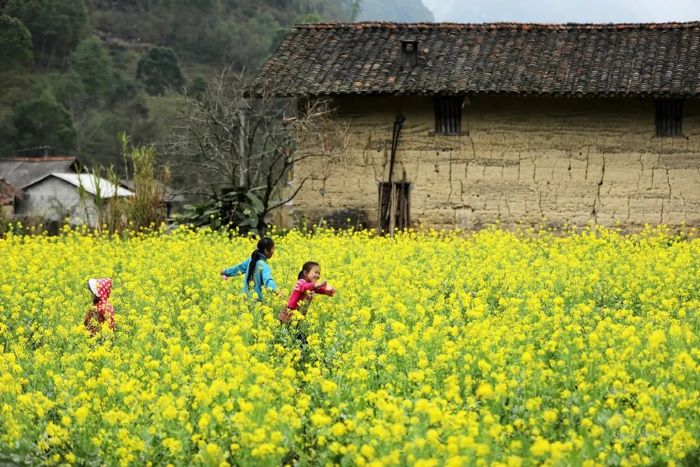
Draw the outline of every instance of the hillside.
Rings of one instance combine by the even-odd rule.
[[[428,20],[428,12],[419,0],[411,0],[400,11],[396,1],[359,0],[0,0],[0,54],[4,59],[0,66],[0,155],[41,153],[47,145],[53,153],[75,154],[87,163],[120,165],[121,161],[117,133],[125,130],[135,143],[156,143],[165,140],[182,103],[181,92],[198,93],[205,87],[208,79],[226,66],[251,72],[257,69],[292,24],[303,22],[332,21],[351,21],[355,18],[416,21]]]

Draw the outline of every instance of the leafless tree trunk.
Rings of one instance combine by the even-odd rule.
[[[225,69],[201,97],[187,97],[186,110],[175,129],[172,142],[169,146],[170,159],[169,164],[174,174],[180,173],[184,192],[209,198],[232,192],[243,193],[250,199],[258,199],[254,228],[265,230],[265,217],[269,212],[294,198],[306,182],[306,178],[297,181],[291,190],[287,189],[287,177],[293,166],[311,158],[324,158],[324,164],[332,165],[347,146],[347,127],[332,116],[333,111],[328,100],[306,100],[302,108],[297,108],[297,103],[290,99],[280,99],[267,95],[251,96],[248,84],[243,76]]]

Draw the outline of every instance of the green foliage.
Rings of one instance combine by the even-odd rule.
[[[0,237],[4,236],[7,231],[8,231],[10,223],[11,223],[11,219],[10,215],[6,214],[4,210],[2,205],[0,205]]]
[[[94,24],[100,30],[125,40],[171,47],[183,61],[212,65],[216,68],[232,65],[238,69],[255,70],[267,56],[271,48],[279,39],[279,30],[288,28],[294,23],[338,20],[347,22],[352,16],[352,0],[120,0],[90,0]]]
[[[156,152],[154,146],[134,146],[130,144],[128,136],[123,132],[118,135],[118,139],[127,177],[131,183],[130,189],[135,195],[130,197],[115,196],[103,197],[102,180],[106,180],[115,186],[123,186],[119,174],[113,165],[106,169],[98,167],[85,172],[94,177],[96,188],[94,196],[89,196],[81,185],[78,190],[84,218],[88,219],[90,215],[88,200],[91,200],[95,207],[97,218],[95,223],[98,231],[112,234],[130,229],[137,230],[148,230],[159,227],[166,219],[165,190],[169,175],[167,169],[160,171],[156,169]]]
[[[137,78],[142,81],[147,92],[151,95],[163,95],[168,89],[179,90],[183,87],[185,81],[182,73],[180,69],[177,57],[172,49],[163,47],[152,48],[138,63]]]
[[[75,112],[87,101],[87,94],[81,78],[75,70],[68,70],[64,72],[57,71],[35,76],[35,88],[42,89],[48,89],[53,96],[68,110]]]
[[[201,74],[199,74],[193,78],[193,79],[187,87],[187,95],[197,98],[201,96],[206,92],[207,88],[207,83],[206,78]]]
[[[157,228],[166,220],[165,191],[169,176],[167,169],[159,173],[156,169],[156,149],[152,146],[134,146],[130,144],[126,133],[120,133],[119,138],[122,149],[122,153],[127,163],[131,168],[130,174],[133,184],[133,190],[136,195],[129,199],[126,212],[126,216],[135,229],[144,229]]]
[[[111,234],[122,231],[127,228],[129,220],[127,216],[128,210],[128,198],[117,196],[113,196],[106,198],[102,196],[102,190],[99,186],[99,180],[104,179],[116,186],[121,185],[118,173],[112,165],[107,170],[93,169],[91,173],[94,177],[98,186],[93,202],[97,212],[97,220],[96,225],[98,231],[102,232],[104,227]],[[87,209],[85,215],[86,219],[88,215]]]
[[[45,94],[19,103],[14,108],[13,123],[16,131],[15,140],[15,146],[21,148],[36,147],[46,145],[52,146],[59,151],[72,151],[76,146],[76,132],[69,112],[50,95]]]
[[[9,69],[18,66],[24,66],[31,62],[32,58],[32,49],[31,34],[29,31],[19,19],[4,14],[0,16],[0,57],[2,57],[2,61],[0,61],[0,70],[5,69]]]
[[[78,44],[83,30],[87,23],[88,13],[84,0],[8,0],[3,12],[20,19],[31,33],[35,60],[45,66],[62,66],[65,59]]]
[[[13,120],[14,115],[11,109],[7,109],[3,110],[0,110],[0,154],[11,153],[17,132]]]
[[[253,73],[279,43],[290,26],[302,22],[349,20],[356,0],[0,0],[0,151],[7,153],[30,147],[53,146],[56,152],[71,151],[89,164],[115,165],[120,159],[120,145],[116,135],[120,131],[128,131],[137,145],[161,142],[172,131],[179,97],[167,91],[186,89],[190,97],[202,96],[206,91],[206,83],[225,66]],[[184,71],[191,72],[191,80],[185,81]]]
[[[303,15],[298,16],[294,21],[295,24],[304,24],[319,23],[323,21],[323,18],[319,14],[315,12],[311,12]]]
[[[274,32],[279,30],[281,26],[273,16],[268,12],[264,12],[253,16],[247,21],[240,24],[235,33],[235,43],[240,44],[236,54],[232,59],[236,68],[243,69],[247,67],[253,69],[257,69],[268,54],[272,47],[275,36]]]
[[[88,97],[93,98],[102,97],[111,95],[115,87],[114,78],[114,72],[111,59],[109,55],[99,39],[91,37],[82,41],[70,56],[70,69],[80,78]]]
[[[117,136],[119,132],[125,129],[130,129],[132,123],[127,115],[122,114],[105,110],[93,109],[86,109],[81,115],[77,127],[77,136],[81,144],[80,149],[81,153],[92,155],[95,163],[106,165],[116,163],[117,158],[109,155],[119,154],[120,146]]]
[[[233,188],[227,188],[212,194],[203,203],[185,206],[185,213],[176,220],[183,224],[191,224],[199,227],[210,226],[215,229],[224,227],[229,228],[237,228],[242,232],[247,232],[258,228],[259,217],[265,210],[257,190],[237,190]]]
[[[32,86],[30,74],[27,73],[25,69],[15,68],[10,70],[0,71],[0,109],[6,106],[14,106],[17,102],[31,98],[32,93]]]

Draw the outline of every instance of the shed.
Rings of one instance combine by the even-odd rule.
[[[49,174],[35,181],[24,188],[24,195],[16,207],[16,216],[21,217],[40,217],[52,221],[61,221],[69,217],[71,224],[85,224],[95,227],[98,219],[96,201],[100,199],[108,199],[114,197],[129,197],[135,195],[130,190],[120,187],[105,179],[89,174],[82,174],[66,172],[58,172]]]

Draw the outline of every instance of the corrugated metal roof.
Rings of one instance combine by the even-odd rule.
[[[117,197],[127,197],[134,196],[133,192],[124,188],[120,187],[105,179],[89,174],[67,173],[52,173],[31,184],[33,185],[40,182],[49,177],[56,177],[76,187],[82,187],[86,192],[96,196],[99,192],[102,198],[110,198],[115,196],[115,192]]]

